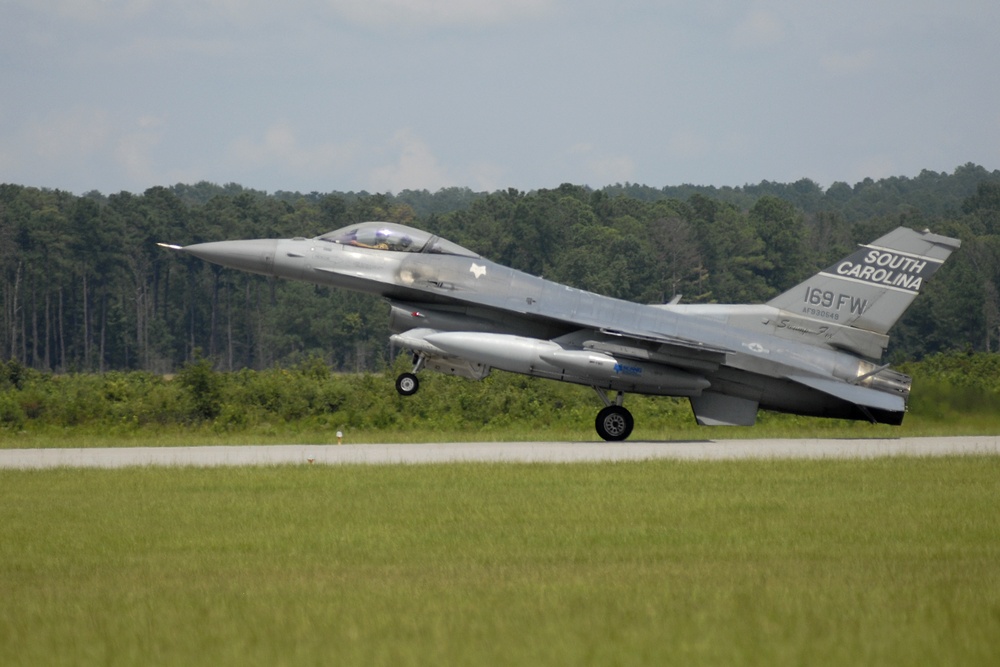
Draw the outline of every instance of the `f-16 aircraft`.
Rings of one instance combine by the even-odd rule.
[[[457,244],[416,228],[387,222],[363,222],[313,238],[219,241],[184,246],[162,245],[226,267],[379,295],[388,301],[393,344],[414,353],[413,369],[397,377],[396,390],[404,396],[417,393],[421,369],[480,380],[494,369],[591,386],[605,406],[596,416],[596,431],[604,440],[621,441],[632,433],[635,420],[623,404],[626,393],[687,397],[700,425],[754,425],[759,408],[802,415],[902,424],[912,379],[881,364],[890,329],[949,255],[960,246],[960,240],[900,227],[856,251],[763,305],[678,304],[642,305],[569,287],[499,265]]]

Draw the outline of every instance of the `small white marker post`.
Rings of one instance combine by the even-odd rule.
[[[337,439],[337,443],[338,445],[342,445],[343,435],[342,431],[338,430],[336,434]]]

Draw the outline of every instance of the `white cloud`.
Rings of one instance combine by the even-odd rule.
[[[573,145],[568,151],[571,156],[580,158],[586,171],[585,178],[588,184],[595,187],[600,187],[613,183],[630,181],[634,178],[636,169],[632,158],[624,155],[604,155],[597,153],[593,144],[583,142]]]
[[[824,56],[821,60],[821,66],[827,73],[837,76],[846,76],[864,72],[870,69],[875,61],[874,53],[870,48],[852,53],[834,53]]]
[[[555,0],[326,0],[327,4],[338,13],[353,21],[371,25],[462,25],[493,24],[538,17],[546,14],[554,8]]]
[[[896,175],[896,167],[892,158],[887,155],[882,154],[878,155],[871,155],[863,158],[854,165],[852,171],[852,178],[851,182],[858,182],[868,178],[876,180]]]
[[[432,191],[455,184],[455,180],[451,178],[440,164],[428,145],[408,129],[403,129],[396,132],[390,143],[390,150],[398,153],[397,159],[391,164],[373,169],[369,175],[370,188],[374,190],[398,192],[405,189],[417,190],[424,189]]]
[[[0,181],[5,180],[12,171],[17,163],[14,150],[9,141],[0,136]],[[3,105],[0,103],[0,127],[3,127],[9,123],[5,116]]]
[[[148,62],[165,61],[185,55],[192,55],[206,62],[229,56],[239,48],[239,41],[226,36],[199,38],[180,36],[157,36],[141,35],[106,47],[101,52],[101,58],[105,63],[128,62]]]
[[[507,170],[497,164],[489,162],[479,162],[474,164],[464,175],[469,179],[468,183],[458,183],[454,185],[465,186],[478,192],[493,192],[499,189],[504,189],[511,186],[506,182]]]
[[[39,185],[74,188],[79,190],[108,189],[107,181],[111,180],[117,183],[110,189],[144,187],[156,184],[163,175],[156,170],[156,151],[161,145],[166,124],[166,117],[147,115],[132,117],[116,116],[106,109],[81,105],[50,113],[15,128],[4,140],[6,151],[0,158],[5,172],[11,170],[20,175],[12,180],[40,178]]]
[[[51,113],[39,119],[30,121],[25,131],[26,151],[48,160],[57,161],[74,161],[88,158],[104,149],[107,145],[112,132],[112,126],[106,112],[100,109],[84,107],[78,107]]]
[[[303,145],[292,126],[284,122],[278,122],[266,130],[262,138],[256,139],[241,137],[233,142],[230,149],[231,158],[241,167],[266,168],[271,169],[276,168],[297,173],[304,177],[307,173],[311,178],[315,176],[315,172],[341,172],[350,162],[354,153],[353,147],[326,142]]]
[[[161,129],[164,125],[164,119],[153,116],[144,116],[137,119],[133,127],[122,134],[117,140],[114,152],[115,161],[123,170],[128,181],[148,186],[156,183],[159,175],[154,171],[152,151],[160,144],[162,137]]]
[[[123,17],[128,18],[143,14],[149,10],[154,4],[153,0],[15,0],[15,2],[29,8],[34,12],[52,15],[62,19],[95,22],[101,21],[111,17]]]
[[[761,10],[754,10],[741,22],[735,28],[733,32],[733,40],[736,47],[749,48],[761,48],[771,46],[782,41],[785,36],[785,29],[783,23],[771,13]]]
[[[688,160],[705,157],[711,150],[711,142],[703,136],[696,132],[688,130],[674,132],[670,137],[668,143],[668,151],[671,156],[683,160]]]
[[[238,26],[260,25],[297,16],[310,16],[313,20],[331,16],[338,16],[351,22],[372,26],[401,26],[406,27],[491,25],[534,19],[552,14],[559,0],[292,0],[277,4],[270,0],[145,0],[6,0],[28,10],[31,14],[50,17],[63,21],[105,25],[109,23],[136,22],[154,17],[196,26],[218,22]]]
[[[590,183],[597,188],[612,183],[631,181],[635,178],[636,169],[634,161],[629,156],[609,156],[596,159],[588,160],[586,164],[589,174]]]

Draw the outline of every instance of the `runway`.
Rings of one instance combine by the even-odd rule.
[[[139,466],[192,466],[347,465],[431,464],[460,462],[559,463],[635,461],[661,459],[692,460],[789,459],[865,459],[900,456],[933,456],[1000,455],[1000,436],[964,436],[958,437],[879,439],[795,439],[725,440],[605,443],[601,442],[535,442],[327,445],[209,446],[173,447],[14,449],[0,449],[0,469],[93,468],[115,468]]]

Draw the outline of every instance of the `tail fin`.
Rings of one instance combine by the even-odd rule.
[[[960,245],[959,239],[899,227],[869,244],[861,246],[852,254],[768,302],[771,306],[807,317],[851,327],[885,335],[909,306],[927,280]]]

